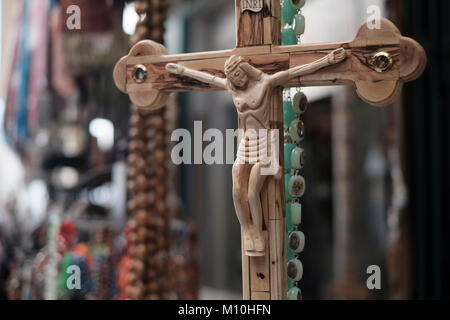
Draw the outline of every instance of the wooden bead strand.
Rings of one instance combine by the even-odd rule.
[[[167,172],[165,164],[167,160],[166,151],[165,109],[163,108],[156,111],[151,111],[132,106],[132,115],[130,119],[130,136],[128,162],[129,166],[128,177],[128,190],[129,198],[127,207],[129,211],[131,218],[128,224],[130,231],[128,238],[131,262],[128,277],[128,287],[125,294],[128,299],[146,299],[153,300],[168,299],[170,295],[168,285],[168,274],[167,269],[170,243],[169,222],[169,216],[166,211],[166,180]],[[136,11],[141,18],[136,27],[136,31],[131,40],[132,45],[142,40],[149,39],[163,43],[164,21],[167,15],[168,0],[136,0],[134,3]]]
[[[304,178],[300,175],[300,171],[303,167],[304,163],[304,151],[300,146],[305,134],[305,129],[301,116],[306,110],[308,102],[304,93],[298,88],[286,88],[283,93],[284,140],[284,144],[286,204],[286,217],[288,234],[287,245],[287,255],[288,261],[287,265],[288,285],[288,289],[287,296],[288,300],[302,300],[302,294],[299,287],[299,283],[303,275],[303,266],[299,255],[303,251],[305,244],[305,235],[299,229],[301,222],[302,207],[300,203],[300,198],[305,194],[306,183]],[[281,0],[282,24],[282,45],[290,45],[300,43],[301,37],[305,30],[305,19],[301,12],[301,8],[305,5],[305,0]]]
[[[140,15],[141,20],[137,23],[135,33],[131,39],[131,43],[134,44],[142,40],[150,39],[159,43],[163,43],[164,41],[163,37],[165,29],[164,28],[164,23],[167,16],[167,12],[169,5],[168,0],[135,0],[134,4],[136,12]]]
[[[95,283],[96,293],[96,299],[101,300],[108,300],[114,297],[114,283],[115,279],[112,265],[113,263],[111,254],[112,250],[113,233],[111,229],[107,224],[98,229],[96,233],[96,237],[95,241],[96,245],[94,248],[94,253],[93,282]]]

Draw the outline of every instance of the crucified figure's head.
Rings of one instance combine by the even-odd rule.
[[[238,88],[243,89],[248,85],[249,78],[245,70],[240,67],[243,63],[243,57],[232,55],[225,63],[224,69],[226,76],[234,86]]]
[[[233,55],[225,62],[224,69],[226,77],[230,81],[232,85],[239,89],[245,89],[250,79],[255,80],[260,80],[262,72],[253,67],[244,61],[244,59],[240,56]]]

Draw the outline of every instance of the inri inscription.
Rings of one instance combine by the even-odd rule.
[[[241,0],[241,8],[242,12],[249,11],[256,12],[260,12],[263,8],[263,0]]]

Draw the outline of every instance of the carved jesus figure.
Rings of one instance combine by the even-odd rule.
[[[233,199],[236,213],[243,230],[245,254],[251,256],[260,256],[265,254],[265,240],[263,230],[263,216],[260,195],[261,190],[267,177],[267,168],[273,165],[273,160],[278,161],[278,154],[274,154],[274,143],[278,143],[270,133],[269,113],[271,99],[279,86],[283,86],[294,78],[311,74],[321,69],[341,62],[346,59],[346,51],[341,47],[320,59],[313,62],[270,75],[266,74],[247,63],[239,56],[231,56],[225,63],[224,69],[226,78],[216,77],[210,74],[191,69],[178,64],[168,63],[165,68],[171,73],[189,77],[228,90],[232,97],[238,113],[240,126],[244,134],[239,136],[240,141],[236,160],[233,167]],[[266,131],[265,135],[246,134],[248,131],[257,132]],[[282,176],[282,169],[274,174],[279,180]],[[245,209],[247,205],[247,198],[250,211],[250,216]],[[267,142],[267,137],[272,137],[270,145]]]

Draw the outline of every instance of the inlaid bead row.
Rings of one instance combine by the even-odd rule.
[[[308,103],[307,97],[298,89],[286,89],[283,94],[283,109],[285,138],[284,151],[286,210],[288,236],[287,243],[287,253],[288,261],[287,265],[288,285],[288,291],[287,296],[289,300],[298,300],[302,297],[298,282],[302,279],[303,273],[303,266],[298,256],[303,250],[305,246],[305,235],[299,229],[302,217],[302,207],[300,203],[300,198],[305,194],[306,184],[304,177],[299,174],[304,165],[304,151],[300,145],[305,136],[305,128],[300,116],[306,111]],[[301,8],[305,5],[305,0],[281,0],[282,26],[282,45],[291,45],[300,43],[301,36],[305,30],[305,19],[301,12]]]

